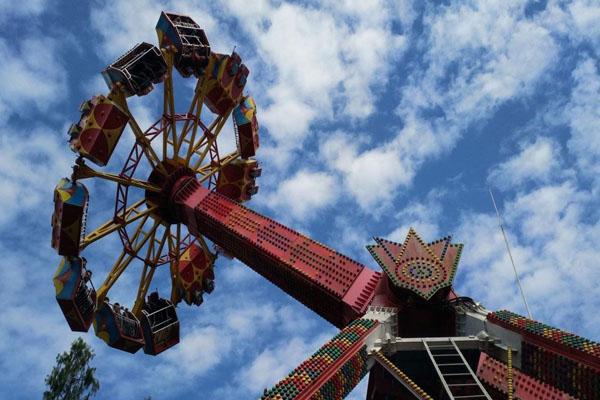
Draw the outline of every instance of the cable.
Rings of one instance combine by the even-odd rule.
[[[529,319],[533,319],[522,287],[515,263],[513,259],[512,255],[506,234],[503,225],[501,217],[494,198],[491,188],[487,188],[491,197],[493,205],[497,215],[498,221],[499,226],[502,233],[507,250],[514,272],[517,284],[519,289],[527,312]]]

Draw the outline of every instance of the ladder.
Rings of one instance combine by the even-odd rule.
[[[437,340],[428,342],[426,338],[422,340],[424,346],[430,358],[444,388],[450,400],[460,399],[469,400],[482,400],[480,399],[492,400],[471,368],[458,347],[452,338],[448,338],[446,342]]]

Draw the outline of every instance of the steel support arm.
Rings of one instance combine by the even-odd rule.
[[[185,223],[192,234],[205,236],[287,293],[336,326],[340,328],[364,314],[373,297],[374,291],[381,274],[267,217],[261,215],[217,193],[209,191],[191,178],[176,186],[173,197],[180,219]]]
[[[511,331],[520,337],[518,358],[520,371],[546,384],[559,389],[576,398],[600,399],[600,343],[579,336],[544,324],[505,310],[488,313],[485,323],[488,331],[493,332],[497,331],[496,327]]]
[[[321,399],[344,399],[368,372],[369,366],[366,342],[371,335],[377,335],[376,330],[379,325],[377,321],[366,319],[359,319],[352,322],[310,357],[303,362],[270,390],[266,390],[260,400],[298,400]]]

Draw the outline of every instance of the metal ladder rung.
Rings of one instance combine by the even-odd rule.
[[[491,400],[491,398],[476,376],[458,347],[452,338],[448,338],[449,345],[438,345],[430,346],[424,338],[422,342],[431,361],[450,400],[461,399],[484,399]],[[451,388],[468,387],[473,387],[477,387],[477,394],[465,395],[453,395]],[[456,363],[438,363],[435,357],[458,357],[461,362]],[[441,367],[461,367],[467,370],[463,372],[443,373]],[[445,379],[451,376],[456,377],[460,376],[465,377],[462,383],[455,383],[449,384]],[[439,348],[452,349],[456,354],[447,353],[435,354],[431,351]]]
[[[471,378],[471,381],[473,381],[472,377],[468,373],[463,375],[461,375],[467,378]],[[451,376],[447,375],[442,373],[442,375],[444,378],[449,377],[455,377],[459,375]],[[451,386],[451,384],[447,385],[450,386]],[[457,385],[456,382],[455,384]]]
[[[471,374],[467,372],[465,373],[445,373],[442,375],[447,376],[470,376]]]

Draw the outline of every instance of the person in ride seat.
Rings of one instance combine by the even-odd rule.
[[[92,295],[93,289],[92,287],[87,285],[87,284],[91,282],[92,275],[92,271],[86,269],[83,275],[83,282],[85,286],[86,290],[87,298],[88,296],[89,301],[92,301]]]
[[[153,291],[148,297],[148,305],[150,310],[153,311],[158,310],[160,307],[160,298],[158,292],[159,291]]]
[[[90,282],[92,275],[92,271],[86,269],[83,275],[83,279],[84,283],[86,283]]]
[[[136,323],[136,318],[126,306],[122,311],[123,317],[124,326],[124,330],[127,335],[131,337],[138,337],[139,335],[138,327]]]
[[[87,262],[86,258],[82,256],[81,261],[82,265],[81,272],[81,277],[84,285],[88,285],[86,284],[91,281],[92,272],[86,268]]]

